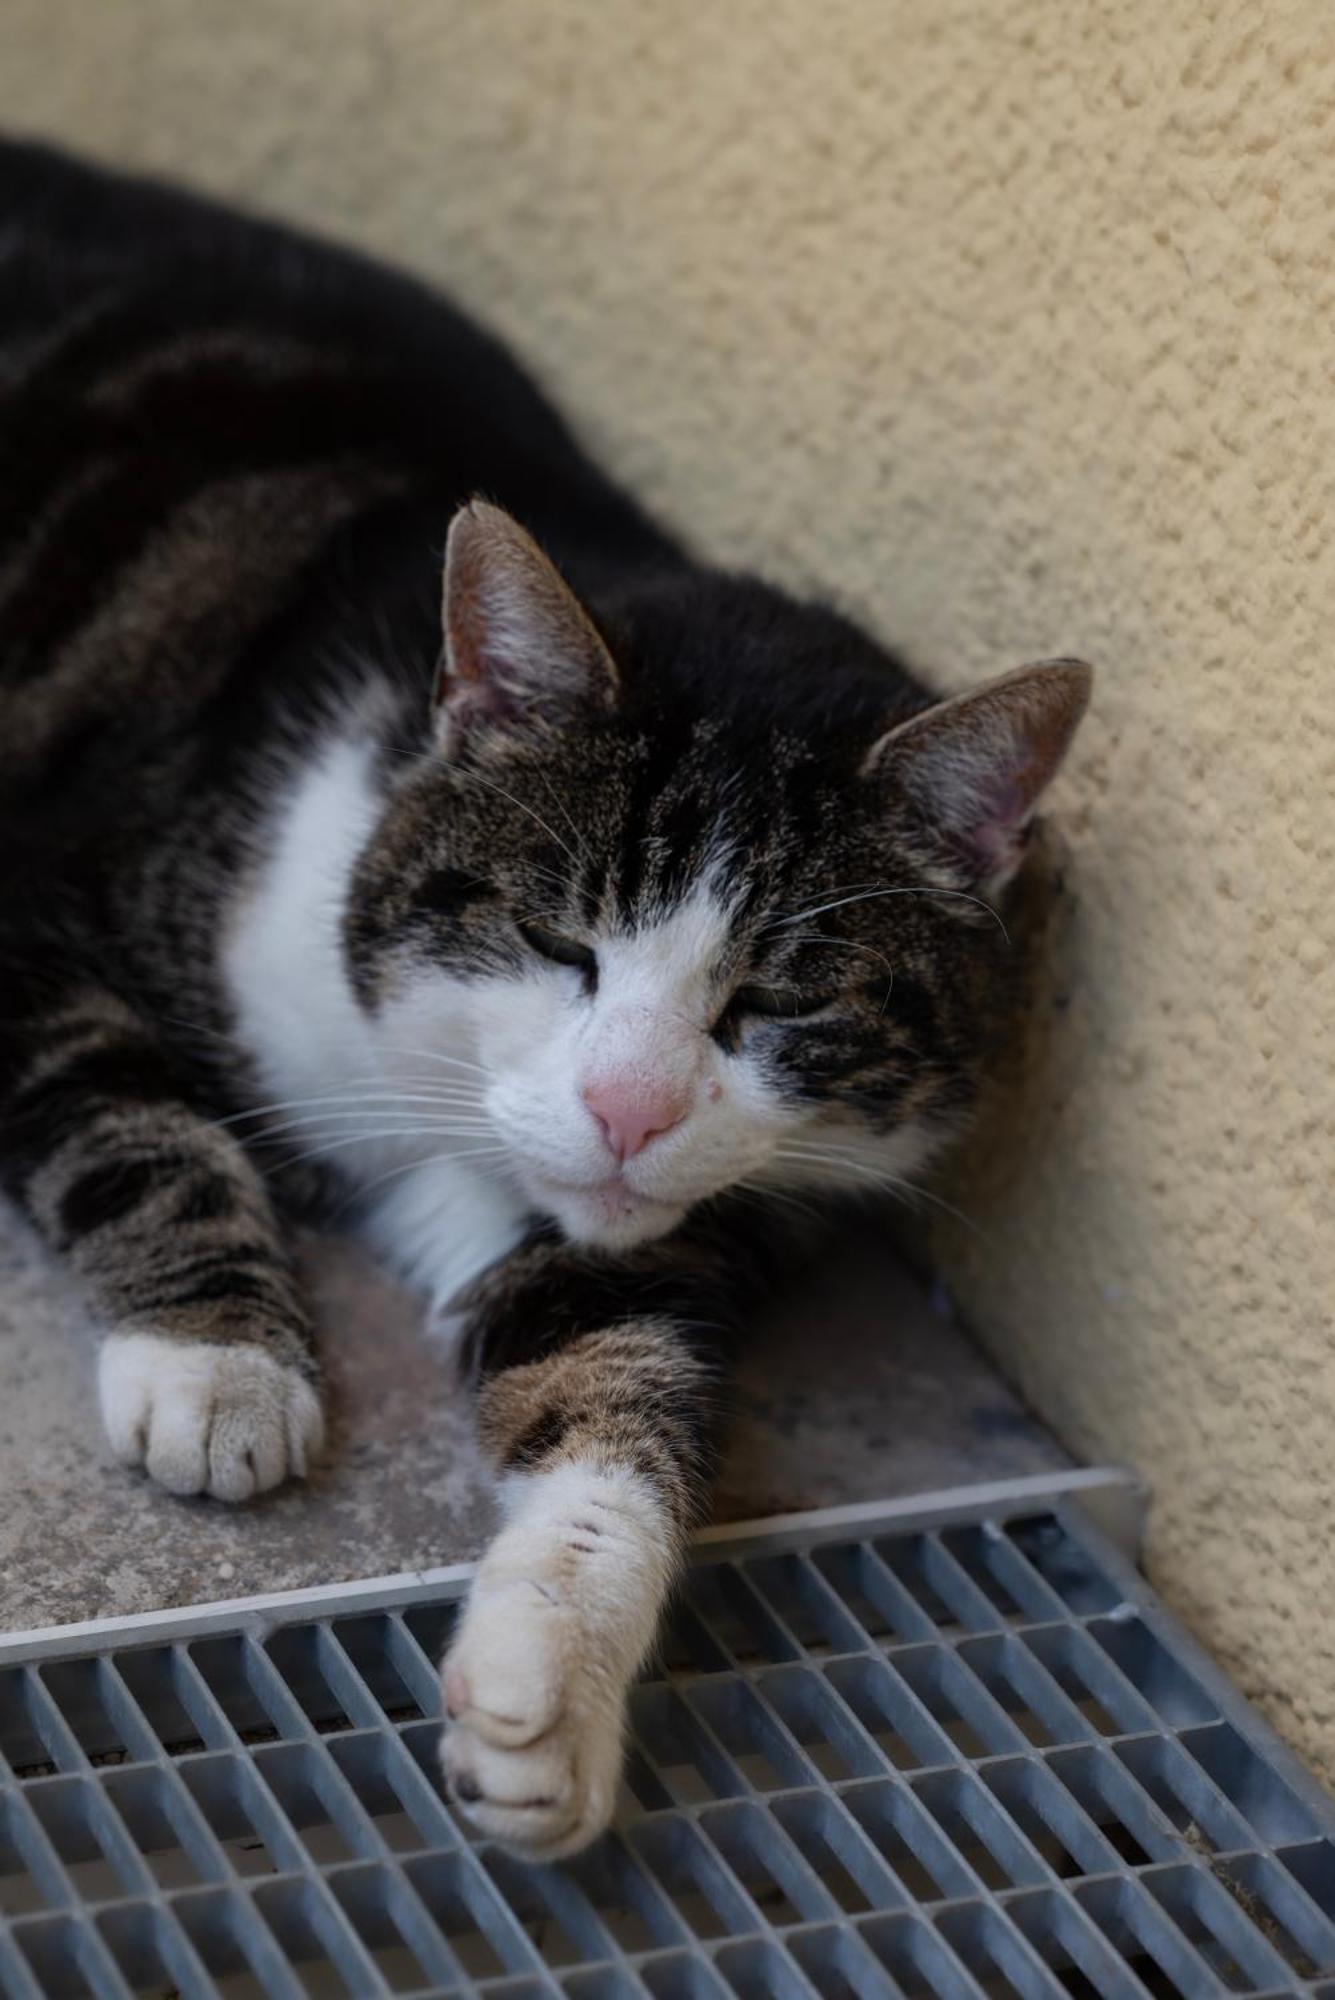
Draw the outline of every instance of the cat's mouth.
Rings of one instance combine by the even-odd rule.
[[[621,1247],[665,1233],[681,1219],[686,1204],[664,1201],[637,1191],[618,1175],[593,1183],[571,1183],[544,1176],[537,1191],[548,1209],[571,1239],[611,1247]]]

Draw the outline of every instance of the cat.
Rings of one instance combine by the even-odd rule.
[[[0,1175],[7,1194],[82,1284],[99,1327],[99,1405],[112,1452],[171,1491],[239,1503],[311,1468],[323,1445],[320,1375],[280,1218],[296,1212],[349,1212],[381,1255],[427,1294],[473,1381],[505,1508],[443,1665],[443,1766],[458,1809],[483,1833],[535,1859],[574,1853],[609,1822],[628,1696],[704,1500],[731,1336],[804,1231],[808,1203],[906,1184],[963,1128],[1017,989],[1005,915],[1038,803],[1087,705],[1089,669],[1048,661],[940,701],[869,636],[832,610],[698,561],[596,468],[504,348],[423,287],[358,257],[153,184],[98,171],[35,145],[0,145],[0,810],[7,863],[0,895]]]

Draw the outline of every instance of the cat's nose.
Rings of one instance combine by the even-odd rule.
[[[607,1145],[620,1163],[635,1157],[652,1140],[668,1132],[682,1122],[689,1108],[689,1094],[674,1084],[646,1084],[643,1080],[613,1077],[585,1085],[581,1096],[600,1128]]]

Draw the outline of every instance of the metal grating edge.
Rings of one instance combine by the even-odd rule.
[[[692,1536],[692,1554],[720,1559],[732,1545],[785,1546],[794,1538],[813,1544],[845,1536],[933,1527],[938,1521],[969,1519],[1077,1498],[1118,1547],[1134,1559],[1139,1553],[1148,1498],[1143,1482],[1121,1468],[1086,1468],[951,1488],[879,1502],[856,1503],[708,1526]],[[363,1605],[399,1608],[446,1594],[462,1594],[477,1565],[469,1561],[291,1590],[212,1600],[194,1605],[0,1633],[0,1665],[39,1660],[81,1644],[93,1652],[153,1638],[172,1642],[200,1637],[213,1629],[243,1624],[257,1628],[306,1617],[345,1615]]]
[[[1335,1807],[1156,1599],[1131,1562],[1143,1497],[1126,1475],[1092,1473],[727,1527],[702,1535],[664,1651],[634,1693],[626,1794],[614,1834],[572,1867],[524,1868],[474,1840],[434,1782],[434,1653],[470,1572],[451,1570],[9,1638],[0,1662],[0,1883],[28,1900],[0,1929],[0,1992],[17,2000],[214,2000],[234,1992],[286,2000],[480,1994],[496,2000],[1011,2000],[1154,2000],[1161,1995],[1335,2000]]]

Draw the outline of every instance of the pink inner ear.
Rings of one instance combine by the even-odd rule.
[[[451,532],[445,588],[444,611],[447,666],[440,691],[464,714],[502,719],[519,712],[514,689],[519,676],[511,669],[496,642],[497,630],[503,626],[507,589],[512,600],[511,620],[524,600],[524,577],[507,534],[471,515]]]
[[[480,668],[476,674],[458,674],[457,681],[448,698],[453,718],[456,724],[464,726],[473,722],[485,722],[501,726],[517,724],[523,720],[525,711],[522,699],[517,691],[509,689],[500,675]]]
[[[1027,737],[1018,725],[1031,718],[1012,714],[978,718],[982,725],[973,755],[964,762],[973,782],[957,772],[952,784],[935,787],[936,804],[952,844],[962,851],[979,876],[1002,882],[1014,872],[1025,854],[1031,818],[1041,794],[1061,762],[1074,722],[1054,732],[1050,716],[1040,713],[1038,733]]]
[[[1012,872],[1021,859],[1026,842],[1026,829],[1032,808],[1028,791],[1016,782],[1003,780],[997,784],[993,797],[980,799],[981,817],[972,831],[971,846],[986,873]]]
[[[449,533],[443,596],[444,652],[436,691],[443,745],[475,721],[507,727],[555,721],[569,704],[594,690],[608,700],[615,694],[615,669],[595,626],[557,570],[519,524],[497,507],[474,500],[456,514]]]
[[[946,843],[977,876],[1003,880],[1016,869],[1024,852],[1027,823],[1041,795],[1061,764],[1089,698],[1090,670],[1078,661],[1054,661],[1023,669],[968,694],[949,699],[888,733],[873,750],[863,769],[897,771],[913,797],[938,826]]]

